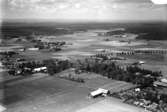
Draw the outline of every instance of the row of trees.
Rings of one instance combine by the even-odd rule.
[[[8,74],[11,75],[28,75],[32,74],[34,69],[37,68],[43,67],[47,67],[47,71],[50,75],[54,75],[54,74],[62,71],[68,68],[72,67],[73,64],[71,63],[67,60],[52,60],[52,59],[41,61],[42,62],[36,61],[29,61],[20,56],[18,53],[14,52],[5,52],[0,54],[0,58],[2,62],[2,63],[7,70],[8,68]]]
[[[137,85],[140,87],[140,91],[136,92],[135,90],[133,91],[129,90],[125,91],[122,91],[125,93],[124,96],[121,95],[121,99],[123,97],[127,100],[125,101],[139,101],[142,99],[144,99],[146,101],[150,101],[150,105],[157,104],[157,106],[156,110],[161,110],[161,112],[166,112],[167,108],[167,95],[164,93],[160,93],[157,88],[153,86],[154,81],[155,81],[160,77],[162,76],[161,72],[154,72],[150,70],[142,69],[137,66],[128,66],[123,68],[118,65],[116,65],[116,63],[104,61],[105,60],[94,60],[94,61],[86,59],[84,62],[78,61],[78,69],[85,71],[94,72],[113,79],[118,80],[129,82]]]
[[[58,73],[64,70],[72,67],[74,65],[72,63],[67,60],[55,60],[49,59],[51,60],[44,60],[43,62],[46,67],[47,67],[48,71],[48,73],[51,75],[55,75],[53,74]]]
[[[161,72],[153,72],[149,70],[142,69],[136,66],[129,66],[125,68],[121,67],[113,62],[99,61],[89,61],[86,59],[83,63],[79,62],[79,69],[91,72],[94,72],[113,79],[123,81],[130,82],[134,84],[140,85],[141,87],[145,87],[152,86],[154,81],[158,79],[157,78],[161,76]]]

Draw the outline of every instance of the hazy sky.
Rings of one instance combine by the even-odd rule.
[[[167,6],[163,5],[155,5],[149,0],[1,0],[2,8],[2,18],[7,19],[44,19],[53,20],[80,21],[133,21],[137,20],[144,21],[167,21]]]

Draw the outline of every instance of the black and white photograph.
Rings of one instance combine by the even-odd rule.
[[[167,0],[0,0],[0,112],[167,112]]]

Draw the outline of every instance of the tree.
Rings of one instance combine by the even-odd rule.
[[[47,70],[49,75],[54,75],[55,71],[54,72],[55,64],[53,60],[44,60],[43,62],[45,66],[46,64]]]

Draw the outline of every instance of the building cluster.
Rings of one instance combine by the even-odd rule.
[[[48,49],[52,51],[60,51],[62,49],[62,45],[63,46],[67,43],[63,41],[51,42],[44,42],[38,41],[40,42],[36,42],[35,48],[44,49]]]
[[[167,87],[167,79],[163,78],[160,79],[154,82],[154,86],[159,87]]]
[[[117,54],[111,53],[105,53],[102,52],[98,53],[94,56],[91,57],[98,58],[104,60],[114,60],[112,61],[121,60],[126,60],[126,58],[115,55]]]
[[[163,96],[157,92],[150,90],[151,91],[144,89],[137,88],[133,89],[117,93],[113,93],[112,96],[119,98],[123,100],[123,102],[144,108],[146,109],[144,110],[148,110],[152,112],[166,112],[167,110],[167,106],[166,102],[162,100],[163,98]]]
[[[6,52],[1,52],[1,57],[2,55],[1,62],[2,64],[10,76],[11,75],[17,76],[20,75],[30,75],[34,73],[41,72],[47,72],[47,67],[45,67],[45,65],[43,63],[39,62],[26,60],[23,56],[19,55],[17,52],[13,51],[4,51]]]
[[[47,72],[47,68],[43,63],[34,61],[29,61],[23,58],[17,58],[16,61],[14,61],[10,63],[10,67],[8,67],[8,71],[9,75],[15,75],[13,76],[24,75],[30,75],[34,73],[44,72],[45,73]]]

